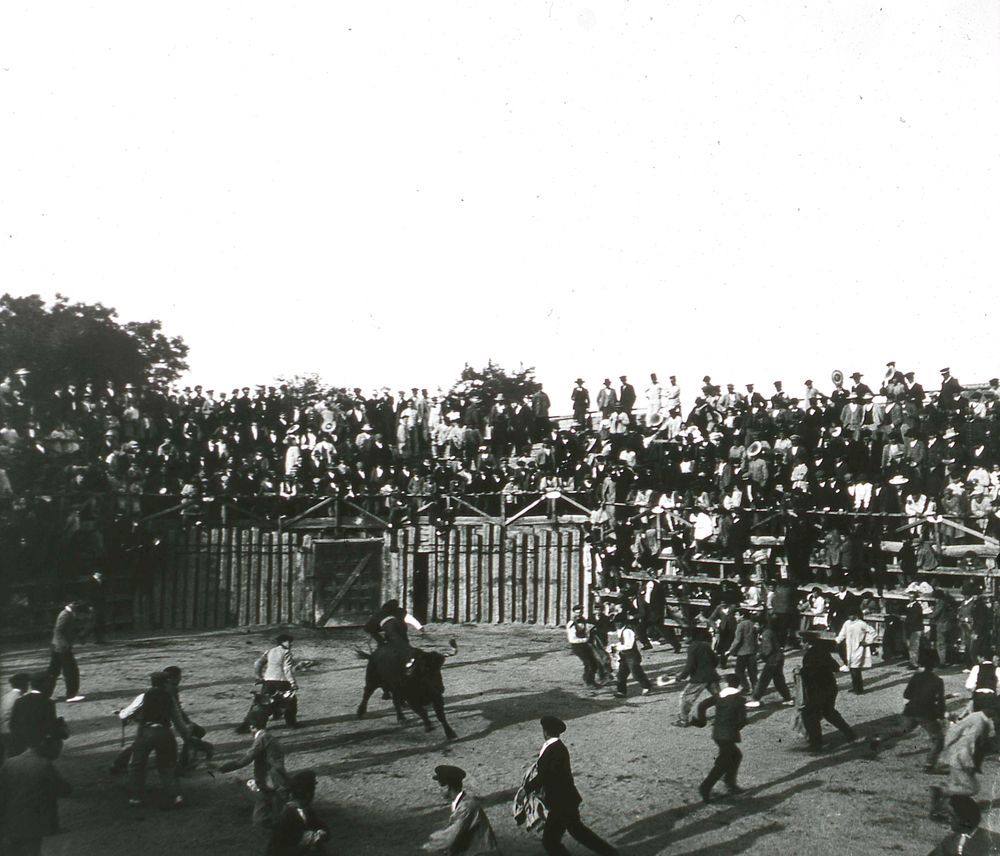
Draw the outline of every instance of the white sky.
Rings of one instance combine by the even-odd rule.
[[[562,411],[577,373],[596,391],[602,378],[627,372],[641,390],[649,371],[676,375],[691,394],[703,376],[766,389],[778,377],[795,393],[807,375],[828,390],[830,369],[860,370],[877,383],[889,358],[936,387],[941,363],[969,382],[1000,373],[995,339],[1000,187],[1000,5],[992,0],[779,3],[773,2],[365,2],[334,3],[6,3],[0,13],[0,290],[106,302],[128,319],[158,318],[190,344],[191,380],[220,388],[269,381],[278,374],[315,371],[339,386],[447,387],[466,362],[534,365]]]

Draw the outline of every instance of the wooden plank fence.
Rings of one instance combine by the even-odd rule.
[[[456,526],[442,533],[428,526],[411,526],[385,534],[386,555],[381,588],[385,599],[396,597],[413,612],[435,622],[532,623],[552,625],[568,621],[572,605],[586,601],[586,580],[583,534],[577,526],[504,526],[487,522]],[[231,526],[210,527],[191,525],[164,530],[166,560],[155,570],[151,585],[136,593],[134,611],[136,628],[168,630],[208,630],[242,626],[313,622],[311,613],[314,554],[304,533]],[[426,604],[415,604],[415,576],[425,572]]]
[[[302,561],[299,551],[302,536],[297,533],[265,531],[255,528],[187,526],[164,531],[166,560],[157,571],[148,590],[136,593],[135,606],[136,625],[143,628],[173,630],[208,630],[228,627],[299,622],[303,613],[301,587]]]
[[[391,566],[384,590],[399,598],[415,614],[425,614],[429,621],[556,624],[568,622],[572,606],[585,601],[587,579],[582,532],[576,527],[533,526],[512,528],[486,523],[479,525],[460,525],[441,533],[431,529],[410,527],[397,534],[395,549],[390,551]],[[415,603],[415,572],[420,554],[427,555],[427,605]]]

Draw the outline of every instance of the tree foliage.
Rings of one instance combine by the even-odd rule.
[[[4,294],[0,299],[0,377],[22,368],[31,371],[31,386],[50,388],[60,384],[111,381],[119,385],[127,382],[166,385],[187,369],[186,358],[189,349],[180,336],[169,337],[162,333],[160,321],[119,323],[116,309],[100,304],[71,303],[65,296],[57,294],[50,306],[38,295],[20,297]]]
[[[446,398],[448,405],[453,407],[458,406],[462,399],[476,398],[491,406],[500,394],[509,402],[515,399],[519,400],[531,395],[540,389],[542,385],[534,379],[534,367],[520,367],[515,371],[508,370],[489,359],[487,366],[477,370],[466,364],[457,382],[453,385]]]

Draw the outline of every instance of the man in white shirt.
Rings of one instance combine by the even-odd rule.
[[[604,664],[600,660],[594,647],[590,641],[590,627],[594,624],[583,616],[583,609],[580,605],[573,607],[571,620],[566,627],[567,639],[573,653],[583,662],[583,680],[586,685],[596,688],[607,679],[607,672]]]
[[[642,660],[637,638],[634,628],[625,613],[620,613],[615,620],[617,631],[616,640],[613,644],[619,654],[619,662],[615,698],[627,698],[627,684],[629,676],[633,676],[642,687],[642,695],[651,693],[652,685],[641,665]]]

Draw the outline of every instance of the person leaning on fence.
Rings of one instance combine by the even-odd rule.
[[[117,713],[122,722],[133,718],[138,726],[128,766],[129,774],[130,806],[141,806],[145,798],[146,765],[150,754],[155,752],[158,771],[162,785],[174,806],[183,805],[183,799],[178,790],[176,777],[177,745],[172,725],[184,738],[187,734],[187,726],[181,718],[175,701],[166,688],[168,677],[163,671],[150,675],[150,687],[141,694],[129,705]]]

